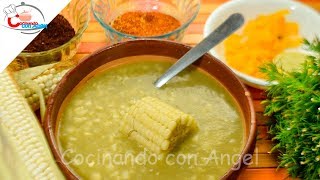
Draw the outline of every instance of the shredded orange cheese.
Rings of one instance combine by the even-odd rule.
[[[300,45],[303,39],[299,35],[299,29],[298,24],[291,22],[286,22],[285,16],[290,12],[287,10],[282,10],[275,13],[268,15],[260,15],[255,19],[250,21],[245,25],[243,30],[241,34],[234,34],[227,38],[224,44],[225,56],[228,64],[235,69],[246,74],[259,78],[264,78],[264,75],[258,70],[262,65],[267,62],[271,62],[274,58],[274,57],[282,52],[286,49],[296,47]]]

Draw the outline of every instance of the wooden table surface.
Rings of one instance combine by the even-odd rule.
[[[290,179],[288,174],[286,170],[281,168],[277,169],[278,164],[277,159],[275,154],[270,154],[269,152],[272,147],[272,143],[269,136],[267,132],[268,128],[266,125],[267,118],[263,116],[263,112],[264,108],[260,103],[265,97],[263,92],[254,88],[248,87],[252,94],[254,100],[254,104],[257,118],[258,130],[258,134],[256,146],[251,165],[243,171],[241,173],[239,179],[251,180],[270,179]],[[203,37],[202,33],[203,33],[204,24],[210,13],[214,11],[218,6],[227,1],[228,0],[202,0],[201,8],[199,14],[193,23],[189,27],[182,42],[190,45],[194,45],[201,41]],[[104,34],[104,30],[92,16],[88,28],[85,32],[78,53],[75,58],[80,59],[94,51],[111,43],[106,42],[106,38]],[[316,9],[320,10],[320,0],[300,0],[303,2],[315,8]]]

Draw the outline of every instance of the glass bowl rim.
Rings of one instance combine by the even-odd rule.
[[[70,39],[70,40],[63,44],[55,48],[44,51],[36,52],[30,52],[22,51],[18,56],[18,57],[21,56],[25,57],[34,56],[41,56],[49,54],[54,53],[61,51],[61,49],[64,49],[68,47],[70,43],[71,42],[77,40],[84,32],[87,28],[90,20],[90,8],[89,6],[85,8],[88,12],[85,23],[83,25],[77,32],[74,36],[74,37]]]
[[[165,38],[172,35],[173,34],[178,33],[183,30],[187,28],[194,20],[197,16],[200,10],[201,2],[201,0],[195,0],[197,5],[196,9],[192,16],[184,23],[176,29],[167,33],[159,35],[151,36],[137,36],[124,33],[118,31],[109,25],[103,22],[105,21],[101,20],[94,9],[94,5],[97,4],[93,1],[95,0],[90,0],[91,2],[91,9],[93,13],[94,17],[104,29],[106,29],[111,32],[115,33],[120,36],[132,39],[143,38]]]

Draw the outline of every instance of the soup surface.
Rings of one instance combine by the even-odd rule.
[[[57,138],[59,143],[61,152],[65,160],[76,174],[85,179],[219,179],[236,162],[243,147],[244,130],[242,123],[242,117],[237,104],[233,98],[220,83],[201,70],[191,67],[171,80],[167,85],[160,89],[154,87],[153,82],[172,65],[172,59],[155,56],[137,56],[111,62],[91,74],[77,86],[64,102],[59,114]],[[125,111],[133,100],[141,99],[146,96],[155,97],[193,116],[199,124],[199,130],[188,137],[171,152],[166,155],[159,155],[151,153],[119,132],[121,119]]]

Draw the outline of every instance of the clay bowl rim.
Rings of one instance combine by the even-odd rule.
[[[56,161],[63,173],[69,179],[76,179],[78,178],[68,166],[64,162],[58,146],[56,140],[56,135],[55,129],[51,124],[52,118],[55,106],[55,100],[64,88],[65,84],[67,84],[69,77],[75,76],[75,75],[80,67],[86,65],[84,64],[100,54],[106,51],[112,51],[117,48],[123,47],[127,47],[131,45],[144,46],[152,44],[152,45],[170,47],[178,49],[183,49],[184,53],[191,49],[193,47],[176,42],[165,40],[143,39],[141,40],[133,40],[119,43],[109,46],[100,49],[94,52],[90,55],[82,59],[78,65],[71,70],[64,76],[48,99],[47,104],[47,109],[45,115],[44,120],[42,125],[51,150]],[[223,179],[229,179],[238,176],[241,170],[246,166],[243,161],[245,155],[250,154],[251,158],[255,147],[256,137],[256,121],[254,108],[250,93],[245,86],[229,67],[208,53],[207,53],[200,59],[208,59],[215,62],[211,64],[219,65],[227,74],[225,76],[229,77],[233,83],[237,83],[241,87],[238,91],[242,91],[243,95],[236,95],[230,92],[230,89],[220,80],[218,80],[236,100],[242,112],[244,112],[244,108],[240,106],[240,102],[236,96],[239,96],[239,99],[242,98],[248,109],[247,115],[249,116],[248,120],[244,119],[245,126],[250,128],[246,128],[246,132],[245,136],[247,136],[245,144],[236,163],[220,178]],[[175,51],[174,51],[172,56],[180,53]],[[148,51],[142,54],[138,55],[148,55]],[[115,58],[110,60],[110,61],[115,60],[120,58]],[[128,55],[119,57],[129,57]],[[59,110],[61,106],[60,103],[58,108]],[[195,65],[198,67],[201,65]],[[86,77],[89,74],[85,74]],[[216,77],[211,74],[211,76]],[[205,70],[209,73],[209,71]],[[238,168],[240,164],[240,168]],[[66,93],[69,94],[70,92]]]

